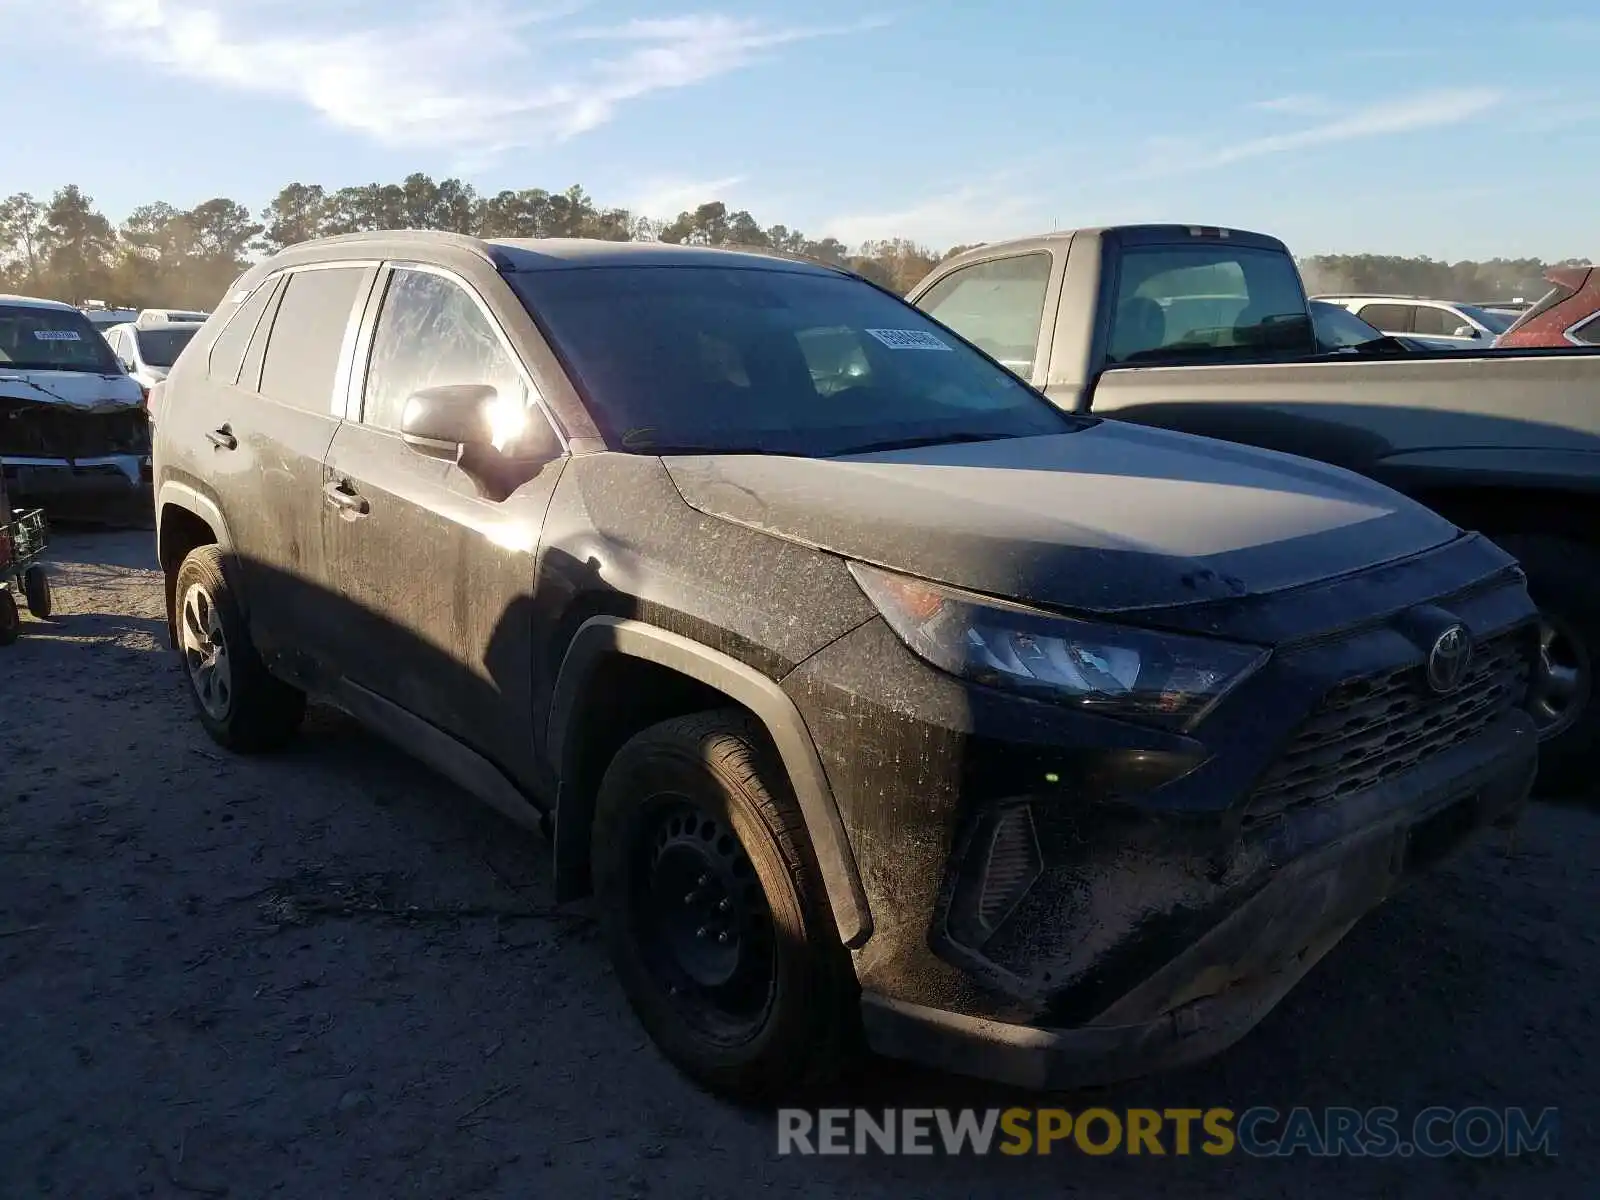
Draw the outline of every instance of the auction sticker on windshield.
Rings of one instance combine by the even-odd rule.
[[[32,332],[35,339],[41,341],[81,341],[79,332],[72,330],[57,330],[37,329]]]
[[[869,329],[864,331],[892,350],[939,350],[948,351],[952,348],[935,335],[927,331],[899,329]]]

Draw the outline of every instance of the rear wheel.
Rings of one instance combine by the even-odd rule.
[[[717,1092],[740,1099],[766,1100],[835,1071],[851,1041],[854,979],[835,931],[800,816],[785,775],[757,728],[740,712],[716,712],[669,720],[636,736],[619,751],[600,786],[593,829],[593,872],[601,921],[620,982],[643,1025],[676,1066]]]
[[[199,718],[213,739],[230,749],[249,753],[275,749],[288,742],[304,718],[305,696],[268,673],[252,643],[220,550],[214,545],[197,548],[185,558],[179,570],[175,588],[178,646]]]
[[[1531,693],[1531,707],[1541,733],[1539,784],[1544,792],[1569,792],[1592,783],[1594,757],[1600,750],[1600,700],[1596,697],[1595,667],[1600,658],[1600,554],[1589,546],[1557,537],[1534,535],[1509,535],[1495,540],[1518,559],[1527,573],[1530,593],[1541,610],[1541,659]]]

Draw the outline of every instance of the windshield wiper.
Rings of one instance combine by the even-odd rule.
[[[900,450],[939,445],[1007,440],[1024,435],[993,433],[957,433],[883,440],[865,444],[833,452],[829,457],[837,457]]]

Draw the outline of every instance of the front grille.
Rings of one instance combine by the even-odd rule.
[[[1485,640],[1477,646],[1465,677],[1456,691],[1441,695],[1428,688],[1422,665],[1412,665],[1345,682],[1330,691],[1285,748],[1283,755],[1259,782],[1245,806],[1246,821],[1260,820],[1292,808],[1338,800],[1405,773],[1432,757],[1472,738],[1525,698],[1531,672],[1533,648],[1529,631],[1521,628]]]
[[[148,418],[142,408],[132,406],[96,412],[63,405],[53,406],[0,397],[0,456],[77,459],[124,454],[149,454],[150,446]]]

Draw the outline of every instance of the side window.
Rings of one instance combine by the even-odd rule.
[[[208,377],[231,384],[237,382],[250,339],[277,285],[277,279],[263,281],[236,310],[212,345],[208,362]]]
[[[401,268],[393,271],[373,335],[362,405],[362,423],[389,430],[399,429],[407,399],[419,389],[453,384],[488,384],[519,403],[526,401],[521,373],[502,343],[493,324],[464,289],[451,280],[431,272]]]
[[[1031,378],[1037,357],[1041,320],[1052,264],[1048,253],[1033,253],[980,263],[957,270],[936,284],[916,302],[924,312],[957,332],[1023,378]]]
[[[105,331],[104,335],[113,353],[120,361],[126,357],[123,344],[121,331],[116,329]]]
[[[261,372],[260,393],[269,398],[310,412],[330,413],[335,377],[352,310],[367,269],[357,266],[300,270],[288,275],[270,333]]]
[[[1470,324],[1465,317],[1441,307],[1427,306],[1417,306],[1414,310],[1414,324],[1411,331],[1420,336],[1452,336],[1459,327]]]
[[[1415,310],[1413,306],[1407,305],[1378,303],[1363,305],[1356,314],[1382,332],[1392,334],[1401,334],[1413,332],[1412,320]]]
[[[1594,316],[1584,323],[1571,330],[1570,337],[1579,344],[1594,346],[1600,346],[1600,316]]]

